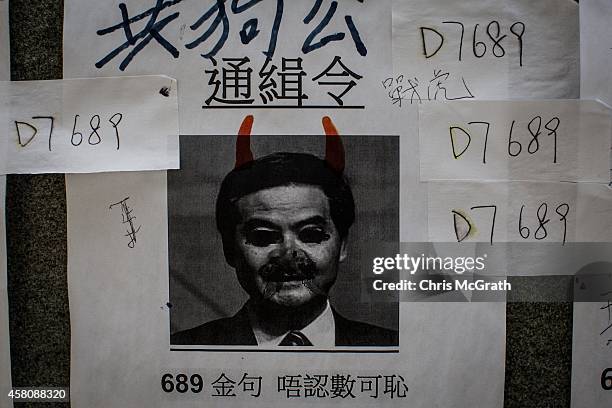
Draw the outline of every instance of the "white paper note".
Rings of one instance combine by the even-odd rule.
[[[574,303],[573,316],[572,375],[571,408],[589,407],[596,408],[605,408],[612,405],[612,262],[604,263],[592,264],[579,273],[574,280],[574,293],[581,297],[583,292],[591,291],[589,297]]]
[[[439,180],[503,180],[578,181],[607,182],[609,177],[609,156],[608,151],[612,129],[611,111],[603,105],[593,101],[563,100],[544,101],[472,101],[422,104],[419,108],[419,126],[421,177],[422,181]]]
[[[612,72],[609,68],[612,64],[612,28],[609,23],[612,12],[612,3],[606,0],[582,0],[580,4],[580,22],[581,85],[580,96],[584,99],[597,99],[605,103],[612,107]]]
[[[276,123],[277,134],[301,132],[300,121],[284,119],[286,113],[298,110],[302,117],[320,117],[322,113],[350,112],[356,128],[364,133],[374,129],[362,111],[371,111],[381,119],[387,114],[384,94],[376,92],[381,77],[391,70],[391,0],[383,0],[376,3],[326,1],[319,4],[310,0],[276,1],[223,4],[220,9],[214,0],[200,2],[184,1],[158,2],[147,0],[130,1],[125,8],[127,22],[123,22],[119,0],[107,1],[102,8],[96,0],[71,0],[65,2],[64,47],[64,78],[81,77],[155,74],[170,75],[178,80],[180,89],[179,101],[181,134],[234,134],[232,124],[242,119],[246,112],[266,117],[267,122]],[[134,39],[130,44],[125,33],[130,29]]]
[[[527,0],[475,0],[456,2],[441,0],[425,0],[409,1],[395,0],[393,4],[393,58],[394,74],[381,79],[387,82],[382,84],[392,103],[404,105],[429,100],[532,98],[576,98],[579,94],[579,48],[578,5],[570,0],[547,0],[535,2]]]
[[[565,242],[612,242],[612,191],[606,184],[581,183],[510,182],[506,183],[486,182],[449,182],[441,181],[428,183],[429,191],[428,206],[429,240],[440,242],[487,242],[491,243],[516,242],[552,242],[561,244]]]
[[[48,173],[146,170],[175,168],[179,167],[177,87],[175,79],[159,76],[15,82],[0,82],[2,98],[1,124],[4,135],[0,140],[0,152],[2,156],[0,173]]]
[[[609,68],[612,64],[612,28],[609,23],[612,13],[612,3],[605,0],[585,0],[580,3],[580,33],[581,45],[580,49],[581,57],[581,99],[596,99],[612,107],[612,72]],[[609,154],[611,159],[610,170],[610,178],[612,182],[612,149]]]
[[[447,245],[441,248],[447,252],[457,251],[462,255],[470,247],[476,255],[487,258],[486,275],[498,277],[515,276],[573,275],[585,265],[593,262],[612,261],[612,252],[608,243],[612,241],[612,204],[612,190],[605,184],[583,183],[505,182],[440,182],[428,182],[429,194],[429,240],[436,242],[459,243],[457,248]]]

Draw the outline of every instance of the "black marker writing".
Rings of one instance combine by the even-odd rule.
[[[549,229],[552,224],[548,225],[552,219],[548,214],[548,203],[542,202],[535,212],[536,221],[536,225],[524,222],[525,205],[521,205],[518,218],[518,227],[517,231],[522,239],[528,239],[532,237],[537,240],[543,240],[549,237]],[[478,226],[471,216],[471,213],[460,209],[452,209],[451,213],[453,217],[453,223],[454,233],[458,243],[470,238],[475,237],[475,232],[479,230]],[[567,218],[570,212],[570,205],[566,203],[561,203],[555,209],[555,213],[559,216],[558,220],[562,229],[561,233],[562,237],[561,244],[565,245],[567,234]],[[492,215],[489,229],[490,233],[489,243],[493,245],[494,241],[495,224],[498,206],[494,204],[471,206],[470,211],[481,209],[492,209]],[[528,214],[534,212],[527,209]]]
[[[34,139],[38,132],[38,128],[35,126],[27,122],[18,121],[14,121],[16,129],[18,142],[21,147],[26,147]],[[54,125],[54,118],[49,116],[33,116],[32,119],[37,120],[45,119],[50,121],[50,124],[48,140],[48,150],[51,151],[52,150],[52,146],[51,142]],[[20,125],[24,125],[28,127],[33,132],[30,137],[26,139],[22,139],[22,135],[20,129]]]
[[[411,104],[415,102],[420,103],[433,100],[448,101],[466,99],[472,99],[475,97],[462,76],[460,85],[459,78],[455,78],[454,84],[450,83],[451,73],[440,69],[434,69],[432,78],[422,84],[418,77],[414,77],[410,78],[402,74],[395,77],[389,77],[382,81],[383,88],[388,91],[388,97],[394,105],[402,106],[402,101],[409,100]],[[450,88],[459,88],[459,90],[453,89]]]
[[[523,38],[525,31],[525,24],[522,22],[515,22],[507,28],[502,27],[499,21],[494,20],[485,25],[475,24],[472,30],[468,31],[468,38],[471,34],[472,55],[479,59],[484,57],[489,54],[496,58],[501,58],[507,55],[507,47],[515,47],[517,50],[519,66],[523,67]],[[418,28],[421,39],[423,56],[427,59],[434,57],[443,49],[449,48],[444,45],[453,41],[445,41],[454,34],[454,30],[450,32],[442,27],[435,28],[422,26]],[[466,60],[463,51],[463,45],[466,32],[466,28],[465,24],[459,21],[443,21],[442,24],[450,25],[454,25],[459,28],[458,55],[458,61]]]
[[[128,245],[129,248],[134,248],[137,241],[136,235],[140,230],[141,226],[135,227],[134,222],[136,217],[132,215],[133,211],[128,205],[127,202],[130,199],[127,197],[122,200],[109,206],[109,210],[112,210],[113,207],[119,205],[121,206],[122,214],[122,223],[127,224],[127,232],[125,236],[130,238]]]
[[[53,142],[57,145],[57,132],[55,128],[55,118],[51,116],[33,116],[28,121],[22,120],[14,120],[17,142],[21,148],[26,148],[35,140],[41,129],[45,130],[45,125],[43,121],[48,121],[46,127],[48,127],[47,141],[48,151],[53,151]],[[90,117],[89,124],[90,132],[86,139],[89,145],[94,146],[103,142],[103,138],[104,132],[108,125],[102,126],[100,115],[95,114]],[[84,139],[83,134],[79,131],[78,122],[80,115],[74,115],[72,132],[68,131],[67,139],[69,135],[70,143],[75,147],[80,146]],[[116,139],[116,150],[119,150],[120,144],[120,134],[118,126],[124,116],[120,113],[116,113],[107,120],[113,129]],[[66,140],[64,137],[58,140]]]
[[[530,156],[536,153],[547,143],[552,145],[552,163],[557,165],[557,132],[561,123],[560,119],[556,116],[544,123],[542,116],[537,115],[530,120],[525,128],[517,124],[517,120],[512,120],[508,131],[507,148],[508,157],[516,157],[527,152]],[[460,124],[453,124],[449,126],[450,146],[451,153],[454,159],[459,159],[468,151],[473,141],[474,136],[478,136],[476,130],[467,126]],[[494,131],[500,127],[499,124],[483,121],[471,121],[466,125],[482,125],[484,145],[482,151],[482,163],[487,165],[487,149],[490,133],[495,135]],[[548,131],[545,136],[553,136],[552,143],[545,138],[541,138],[542,134],[544,130]],[[530,138],[527,144],[520,132],[525,133],[525,129]],[[523,148],[526,143],[526,149]]]
[[[600,296],[606,299],[606,305],[600,307],[600,310],[606,310],[608,316],[606,326],[603,331],[600,332],[599,335],[602,336],[612,327],[612,303],[609,297],[612,295],[612,291],[607,291],[609,292],[602,293]],[[612,342],[612,338],[608,338],[605,346],[609,346]],[[612,381],[609,388],[603,388],[606,389],[612,389]],[[602,384],[603,387],[603,381]]]

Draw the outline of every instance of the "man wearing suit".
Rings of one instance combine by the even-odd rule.
[[[340,138],[330,118],[323,118],[323,124],[326,134],[326,156],[324,160],[310,154],[292,153],[276,153],[255,160],[250,149],[250,135],[253,119],[250,115],[244,121],[239,132],[236,148],[236,166],[223,180],[217,199],[216,210],[217,227],[222,237],[224,253],[227,263],[235,269],[239,283],[249,295],[249,299],[236,315],[217,320],[171,335],[171,344],[288,346],[314,346],[318,348],[331,348],[337,346],[398,346],[398,336],[396,331],[344,318],[331,307],[328,294],[336,279],[339,266],[347,257],[347,236],[355,215],[355,206],[351,190],[344,175],[344,152]]]

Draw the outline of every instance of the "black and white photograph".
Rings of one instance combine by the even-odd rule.
[[[249,114],[236,127],[236,136],[181,136],[181,170],[168,172],[170,345],[235,346],[255,346],[265,349],[288,346],[298,346],[332,350],[338,347],[398,347],[398,303],[375,303],[361,297],[360,262],[366,262],[365,247],[370,242],[393,242],[398,240],[399,192],[399,138],[395,136],[344,136],[329,117],[322,117],[320,123],[313,123],[313,134],[305,136],[269,136],[256,134],[257,118]]]

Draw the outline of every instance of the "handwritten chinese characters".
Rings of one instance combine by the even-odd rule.
[[[380,81],[391,69],[392,55],[391,0],[381,0],[375,3],[357,0],[340,1],[336,0],[206,0],[198,2],[181,0],[120,0],[102,7],[92,0],[68,0],[65,9],[64,73],[66,77],[93,77],[171,73],[181,83],[179,95],[181,134],[232,134],[235,130],[232,124],[244,117],[243,111],[281,109],[277,114],[288,117],[308,115],[314,110],[375,110],[377,118],[387,114],[384,93],[375,93]],[[275,128],[277,132],[300,131],[300,120],[278,120],[284,124],[297,123],[290,129]],[[368,133],[374,131],[372,122],[363,120],[358,126]],[[210,110],[215,110],[215,121],[210,121]],[[92,7],[96,9],[96,13],[82,12]]]
[[[195,19],[190,16],[185,20],[191,33],[191,37],[184,42],[183,47],[189,50],[197,50],[203,58],[209,59],[215,57],[224,47],[230,35],[238,35],[243,46],[247,46],[262,34],[263,29],[267,34],[267,47],[260,51],[270,60],[275,54],[278,39],[281,32],[285,6],[285,0],[264,3],[260,0],[241,1],[237,0],[209,0],[202,6],[202,14]],[[123,72],[136,56],[154,40],[160,46],[174,59],[180,58],[180,45],[173,44],[163,33],[169,26],[179,24],[180,4],[184,0],[156,0],[151,7],[136,14],[129,11],[126,3],[120,3],[118,9],[121,19],[119,23],[97,30],[97,36],[104,36],[119,31],[124,33],[125,41],[95,63],[96,68],[101,68],[116,58],[121,57],[119,68]],[[358,28],[357,19],[352,15],[338,11],[342,8],[338,1],[312,0],[312,7],[301,22],[287,22],[286,24],[303,24],[309,27],[309,34],[303,39],[301,50],[303,55],[316,51],[330,43],[350,39],[356,52],[361,56],[366,56],[368,51]],[[345,31],[330,31],[330,23],[337,18],[342,18],[345,23]],[[269,15],[275,16],[269,26],[263,27],[262,20]],[[133,26],[144,19],[146,23],[141,30],[135,33]],[[239,29],[233,28],[233,24],[240,16],[245,21],[237,24]],[[286,4],[289,8],[295,4]]]
[[[402,101],[409,101],[411,104],[426,101],[449,101],[475,98],[463,77],[460,78],[461,85],[457,78],[451,77],[451,74],[440,69],[434,69],[432,77],[427,81],[422,82],[416,77],[409,77],[402,74],[395,77],[389,77],[382,81],[383,88],[388,91],[388,97],[395,106],[402,108]],[[449,79],[454,80],[448,84]]]
[[[129,238],[128,247],[133,249],[135,247],[137,240],[137,234],[140,230],[141,226],[136,227],[134,221],[136,218],[133,214],[133,209],[129,207],[128,203],[129,197],[127,197],[122,200],[118,202],[114,203],[109,206],[109,210],[113,210],[113,207],[119,206],[121,209],[122,220],[122,224],[126,224],[126,232],[125,236]]]

